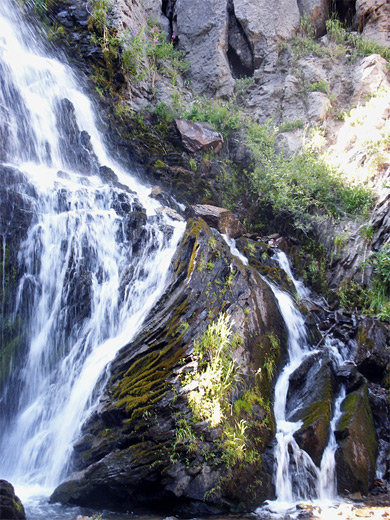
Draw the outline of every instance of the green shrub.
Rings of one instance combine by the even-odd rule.
[[[242,125],[242,116],[239,110],[231,103],[215,99],[209,99],[201,97],[198,97],[192,105],[189,110],[183,112],[182,117],[183,117],[192,121],[207,122],[211,124],[216,130],[227,136],[233,131],[239,129]]]
[[[252,190],[261,202],[271,206],[275,215],[283,216],[292,220],[295,227],[302,230],[307,231],[321,214],[336,217],[348,214],[352,215],[357,214],[371,207],[373,200],[370,190],[362,186],[353,186],[346,183],[341,177],[339,172],[329,167],[324,160],[312,151],[304,151],[292,157],[287,157],[277,151],[276,142],[276,129],[268,125],[251,124],[248,128],[245,141],[254,154],[255,167],[251,175]]]
[[[188,396],[188,401],[196,421],[208,420],[211,428],[220,424],[226,415],[228,404],[226,398],[231,389],[235,370],[235,365],[230,353],[230,349],[234,348],[236,340],[231,330],[229,320],[226,315],[221,314],[218,319],[210,324],[199,341],[195,343],[194,354],[198,359],[198,368],[197,372],[188,376],[186,383],[197,381],[197,389],[190,392]]]

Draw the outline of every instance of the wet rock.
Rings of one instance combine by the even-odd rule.
[[[320,465],[322,455],[328,441],[329,426],[332,415],[335,383],[329,358],[317,354],[306,359],[301,365],[290,377],[290,384],[287,399],[287,419],[291,421],[303,421],[303,425],[294,435],[298,445],[308,453],[316,465]]]
[[[228,235],[231,238],[236,238],[246,233],[246,229],[239,220],[235,218],[233,214],[229,210],[211,205],[198,205],[190,206],[195,215],[204,219],[210,227],[217,229],[220,233]]]
[[[93,151],[90,141],[90,136],[84,131],[80,131],[77,123],[74,105],[66,98],[59,102],[56,116],[57,120],[57,126],[59,134],[59,144],[62,155],[66,160],[66,166],[73,171],[91,175],[97,173],[98,169],[98,161]]]
[[[158,197],[162,195],[162,188],[159,186],[153,186],[151,190],[150,197],[153,198],[157,199]]]
[[[232,511],[239,503],[242,510],[251,510],[272,494],[272,462],[263,467],[260,458],[247,464],[226,463],[224,445],[224,422],[212,428],[207,420],[195,420],[188,405],[188,392],[181,392],[185,384],[184,377],[199,367],[194,358],[194,341],[202,335],[206,327],[222,310],[230,316],[233,329],[243,340],[231,351],[237,371],[229,399],[236,421],[247,421],[248,426],[245,433],[247,448],[259,453],[265,452],[274,432],[273,419],[254,397],[240,412],[235,411],[234,402],[243,398],[244,391],[270,399],[272,392],[271,381],[259,377],[263,364],[272,357],[277,371],[281,352],[285,347],[285,332],[283,323],[272,292],[253,269],[244,266],[232,256],[226,243],[200,219],[190,219],[173,265],[172,279],[167,292],[156,305],[137,338],[121,350],[111,366],[111,378],[98,410],[83,428],[83,439],[75,446],[74,461],[78,470],[55,490],[51,500],[67,503],[136,510],[140,507],[154,508],[167,514],[197,515]],[[184,425],[192,433],[181,441]]]
[[[222,135],[214,130],[211,126],[206,123],[193,122],[183,119],[176,119],[175,122],[181,137],[183,147],[190,152],[206,151],[212,149],[217,153],[221,148],[223,143],[223,139]]]
[[[363,386],[358,390],[347,395],[342,404],[341,410],[343,414],[337,425],[335,434],[339,445],[335,454],[338,492],[342,494],[349,492],[359,492],[367,494],[369,487],[375,476],[377,448],[376,432],[369,403],[367,387]]]
[[[0,356],[2,361],[0,365],[0,387],[5,377],[9,377],[9,368],[11,360],[15,368],[23,358],[26,346],[26,332],[21,329],[21,321],[6,318],[14,315],[15,310],[14,306],[20,281],[24,273],[24,268],[20,263],[18,256],[21,245],[26,236],[31,223],[33,219],[37,195],[34,187],[30,184],[26,175],[15,168],[8,166],[0,165],[0,222],[1,248],[2,254],[0,264],[4,277],[0,289],[0,298],[2,302],[2,339],[0,347]],[[32,282],[26,281],[21,296],[19,310],[20,316],[28,316],[32,303]],[[13,409],[17,399],[14,385],[10,384],[8,393],[0,402],[2,416],[8,418]],[[11,377],[16,377],[15,372],[14,370]]]
[[[164,207],[162,208],[157,208],[157,210],[156,211],[161,214],[164,214],[168,216],[173,220],[183,222],[185,221],[184,217],[177,212],[177,211],[171,208]]]
[[[0,480],[0,520],[25,520],[26,518],[24,508],[19,498],[15,494],[13,486],[8,482],[4,480]]]

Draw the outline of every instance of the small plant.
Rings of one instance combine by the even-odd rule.
[[[309,91],[312,92],[321,92],[327,94],[329,93],[329,84],[324,80],[318,80],[320,81],[313,82],[309,87]]]
[[[361,311],[365,309],[369,303],[369,295],[366,289],[361,286],[362,285],[353,280],[343,280],[338,289],[337,294],[341,307],[348,311]]]
[[[296,129],[303,129],[305,125],[303,121],[301,120],[296,120],[292,121],[287,121],[280,124],[278,128],[278,132],[287,132],[292,131]]]
[[[359,231],[361,235],[367,242],[371,242],[373,238],[375,231],[375,230],[372,224],[365,224],[360,227]]]
[[[341,233],[343,234],[336,235],[334,238],[334,244],[336,247],[337,254],[340,255],[342,250],[344,249],[348,242],[349,237],[349,233]]]
[[[195,160],[196,159],[190,158],[189,160],[189,164],[192,171],[195,172],[197,171],[197,164]]]
[[[234,377],[235,365],[229,350],[235,348],[234,337],[231,330],[228,317],[222,314],[215,321],[210,324],[200,339],[195,343],[194,354],[198,359],[199,367],[197,372],[188,376],[186,382],[195,381],[199,384],[197,389],[189,393],[188,400],[195,419],[200,421],[205,420],[209,421],[210,427],[215,427],[221,423],[227,412],[227,405],[226,398],[230,390]]]
[[[212,261],[208,261],[207,265],[207,269],[210,271],[212,271],[214,267],[214,263]]]

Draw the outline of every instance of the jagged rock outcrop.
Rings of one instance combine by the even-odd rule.
[[[258,455],[263,452],[274,434],[273,415],[267,407],[272,395],[272,376],[263,368],[266,362],[278,366],[285,347],[285,330],[272,292],[253,269],[246,267],[230,253],[225,242],[200,219],[191,219],[174,263],[174,272],[169,289],[157,306],[134,342],[123,349],[111,366],[111,377],[99,407],[83,429],[83,438],[75,445],[74,462],[77,471],[55,490],[51,501],[136,510],[141,506],[177,514],[203,514],[251,509],[272,495],[272,465],[267,464],[267,456],[263,455],[264,464]],[[207,324],[215,322],[223,312],[229,317],[237,342],[223,355],[234,362],[234,379],[226,398],[230,412],[220,420],[214,416],[207,418],[196,416],[195,409],[189,405],[201,383],[195,376],[203,364],[194,347],[201,342]],[[241,424],[245,431],[245,437],[230,437]]]
[[[198,92],[225,96],[232,93],[234,84],[232,73],[236,75],[249,75],[263,64],[273,67],[277,59],[276,44],[290,38],[297,32],[300,17],[297,3],[283,0],[271,5],[263,0],[252,2],[244,0],[219,0],[211,4],[205,1],[194,4],[186,0],[177,0],[174,9],[174,31],[179,39],[179,48],[185,52],[191,64],[189,73],[193,87]]]
[[[15,494],[13,486],[8,482],[4,480],[0,480],[0,520],[25,520],[26,518],[24,508],[19,498]]]
[[[386,0],[356,0],[356,9],[355,24],[356,28],[363,32],[363,36],[381,45],[388,46],[390,45],[390,37],[389,33],[390,25],[390,6]]]
[[[317,36],[322,36],[325,32],[325,22],[329,19],[330,11],[330,0],[298,0],[298,5],[301,16],[307,16],[311,24],[313,24],[316,29]]]
[[[234,83],[227,58],[228,44],[228,21],[226,0],[216,0],[212,3],[207,0],[200,0],[195,3],[187,0],[177,0],[174,7],[173,24],[173,30],[178,39],[179,49],[183,50],[190,64],[189,76],[195,90],[200,93],[210,93],[220,96],[227,96],[233,93]]]
[[[277,60],[278,54],[276,47],[276,43],[290,39],[295,35],[299,26],[300,14],[296,1],[282,0],[271,4],[265,0],[248,1],[250,0],[233,0],[235,14],[249,41],[253,50],[254,62],[254,68],[258,69],[260,65],[264,63],[271,67],[275,65]]]

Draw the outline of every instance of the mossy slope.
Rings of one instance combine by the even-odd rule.
[[[58,487],[51,499],[69,503],[96,506],[104,493],[105,507],[135,510],[145,508],[187,515],[250,510],[272,495],[271,475],[264,471],[261,455],[274,435],[274,421],[271,404],[274,374],[279,367],[280,347],[285,348],[285,332],[283,322],[271,291],[253,269],[246,267],[231,254],[225,242],[200,219],[191,219],[173,262],[171,285],[149,317],[141,333],[133,342],[122,349],[111,367],[111,378],[101,402],[100,408],[84,427],[84,436],[75,447],[74,464],[79,471]],[[215,427],[197,419],[188,403],[188,374],[195,373],[199,365],[193,345],[201,338],[209,324],[215,321],[221,314],[228,317],[233,333],[239,340],[228,352],[234,366],[234,377],[222,405],[232,411]],[[245,425],[244,436],[240,436],[240,426]]]

